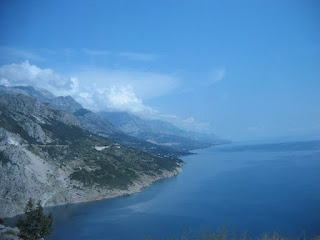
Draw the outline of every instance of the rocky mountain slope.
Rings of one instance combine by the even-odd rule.
[[[8,87],[0,86],[0,94],[20,94],[32,97],[49,106],[58,110],[62,110],[73,114],[74,113],[81,123],[83,127],[90,131],[97,133],[100,132],[107,136],[114,134],[121,133],[122,131],[116,127],[110,122],[95,114],[89,110],[83,108],[82,105],[77,102],[70,96],[62,96],[56,97],[51,93],[45,90],[41,89],[36,89],[30,86],[24,86]]]
[[[36,200],[41,200],[45,206],[93,200],[110,197],[114,197],[139,191],[153,182],[159,179],[172,176],[181,171],[181,162],[175,158],[153,156],[136,149],[123,146],[91,132],[83,127],[83,123],[77,114],[81,107],[74,111],[75,115],[49,106],[31,97],[13,93],[9,94],[0,94],[0,174],[1,178],[0,185],[0,217],[9,217],[22,213],[27,199],[31,197]]]

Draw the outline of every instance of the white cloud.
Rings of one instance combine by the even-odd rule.
[[[158,112],[143,104],[142,98],[150,98],[160,96],[166,94],[176,87],[178,83],[178,79],[169,75],[146,72],[114,71],[99,70],[95,69],[94,70],[77,73],[75,77],[63,77],[52,70],[48,68],[42,69],[35,65],[30,64],[28,60],[20,64],[13,64],[5,65],[0,67],[0,84],[7,86],[25,86],[29,85],[40,88],[46,89],[58,96],[63,95],[71,95],[84,106],[95,111],[111,110],[112,111],[126,111],[146,116],[154,115]],[[137,92],[140,94],[139,98]]]
[[[118,87],[116,88],[127,87],[131,87],[136,95],[140,98],[144,99],[148,99],[158,97],[169,93],[178,87],[180,83],[180,79],[175,76],[170,74],[163,74],[159,73],[138,71],[118,70],[110,70],[94,68],[95,69],[88,69],[73,73],[72,75],[76,77],[79,81],[79,84],[83,86],[90,86],[91,89],[99,88]]]
[[[143,104],[142,100],[137,97],[133,89],[129,86],[115,87],[117,86],[111,86],[111,87],[91,89],[91,91],[81,92],[75,96],[74,95],[75,99],[79,101],[83,106],[96,111],[122,111],[134,113],[139,115],[146,116],[152,115],[157,113],[157,111]]]
[[[119,56],[124,57],[130,60],[139,61],[152,61],[156,60],[157,56],[152,54],[137,53],[129,52],[123,52],[119,53]]]
[[[25,86],[29,85],[41,88],[44,88],[52,92],[57,95],[66,95],[71,92],[75,92],[78,87],[77,79],[67,77],[63,77],[55,73],[49,68],[43,69],[40,68],[35,65],[31,65],[28,60],[20,64],[11,64],[0,67],[0,75],[1,83],[3,83],[7,86]]]

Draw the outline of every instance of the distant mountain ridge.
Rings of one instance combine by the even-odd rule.
[[[29,96],[37,99],[41,102],[43,103],[47,103],[54,107],[55,107],[60,110],[62,110],[73,113],[74,112],[82,108],[82,105],[75,101],[71,96],[67,96],[65,97],[61,96],[57,97],[48,91],[43,89],[37,89],[31,86],[21,86],[9,87],[1,86],[0,84],[0,94],[21,94]]]
[[[213,135],[192,132],[188,132],[180,129],[172,124],[171,123],[159,120],[155,120],[143,119],[139,117],[129,113],[125,112],[100,112],[98,114],[108,120],[124,132],[130,135],[138,138],[156,143],[160,145],[171,145],[176,148],[180,148],[191,149],[208,147],[217,144],[227,143],[226,140],[219,139]]]

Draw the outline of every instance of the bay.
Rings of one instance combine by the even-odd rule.
[[[320,141],[281,143],[252,145],[235,144],[223,145],[196,151],[197,154],[182,158],[186,163],[183,167],[183,172],[172,178],[160,181],[134,195],[88,203],[72,204],[52,208],[54,215],[54,232],[50,239],[133,239],[144,239],[148,236],[158,239],[170,236],[177,236],[190,229],[194,232],[213,231],[222,226],[226,226],[230,229],[240,232],[248,231],[251,236],[256,236],[266,232],[276,231],[289,236],[309,236],[320,235]]]

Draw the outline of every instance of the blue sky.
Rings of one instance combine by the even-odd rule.
[[[320,1],[314,1],[150,1],[4,1],[0,2],[0,82],[6,85],[32,85],[45,88],[59,95],[71,95],[85,106],[94,110],[129,111],[146,117],[157,118],[170,121],[182,127],[215,133],[222,137],[234,140],[263,138],[276,136],[320,133],[320,36]]]

